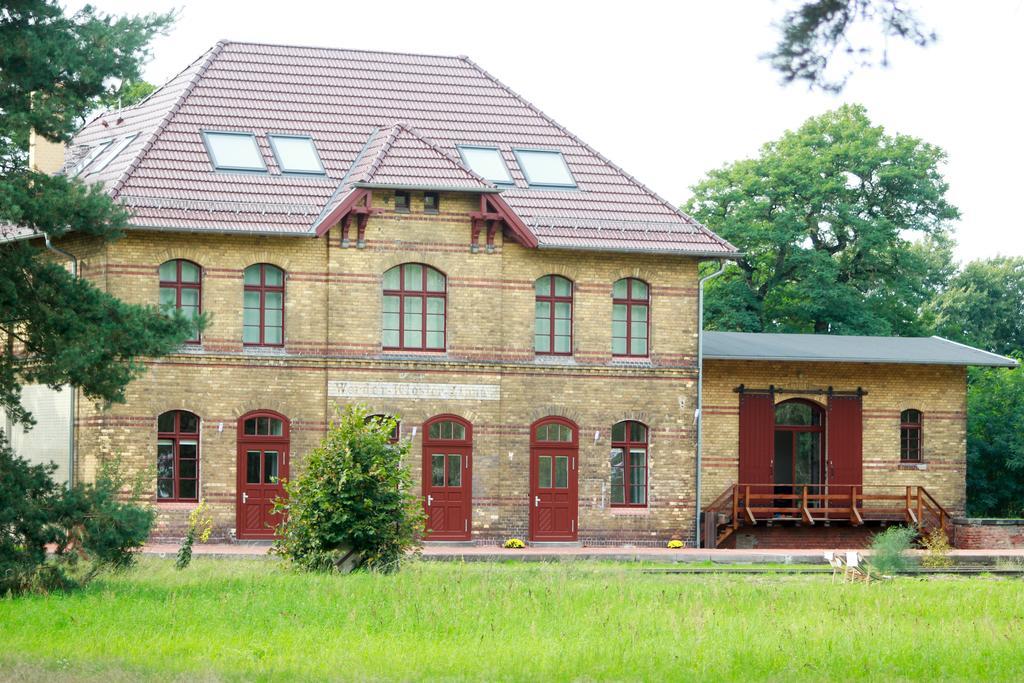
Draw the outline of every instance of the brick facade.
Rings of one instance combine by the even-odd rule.
[[[1024,519],[961,519],[954,520],[952,542],[955,547],[961,549],[1024,549]]]
[[[352,400],[364,403],[373,411],[401,416],[404,436],[412,439],[410,466],[420,480],[423,422],[446,412],[473,423],[473,539],[528,538],[530,423],[547,416],[565,416],[579,426],[579,539],[586,543],[660,544],[673,536],[694,538],[694,434],[697,262],[696,258],[527,249],[498,234],[493,252],[470,253],[470,213],[479,201],[471,194],[442,194],[439,215],[422,213],[422,194],[413,193],[410,213],[394,213],[391,193],[376,191],[373,204],[386,207],[367,222],[365,248],[342,248],[339,227],[320,239],[134,231],[108,246],[77,239],[64,244],[81,258],[82,275],[126,301],[149,304],[158,300],[158,265],[170,259],[188,259],[202,266],[202,309],[212,317],[201,343],[147,364],[147,372],[128,387],[126,403],[106,408],[86,402],[79,403],[77,478],[92,480],[100,459],[117,455],[135,471],[155,468],[156,416],[168,410],[189,410],[202,418],[200,494],[211,502],[220,537],[235,527],[237,418],[252,410],[273,410],[290,418],[293,477],[337,409]],[[923,484],[951,511],[962,511],[964,495],[964,371],[948,367],[706,361],[704,503],[737,478],[738,385],[864,388],[864,483]],[[425,263],[447,275],[447,352],[385,352],[381,346],[381,274],[401,263]],[[251,349],[242,345],[242,272],[254,263],[271,263],[286,271],[284,347],[279,349]],[[609,498],[611,425],[626,419],[640,420],[650,427],[649,505],[640,509],[611,508]],[[573,358],[544,357],[533,354],[534,280],[548,274],[560,274],[574,281]],[[651,284],[650,361],[619,361],[611,357],[611,283],[623,277],[638,277]],[[925,464],[907,471],[899,463],[899,410],[915,406],[926,414]],[[485,395],[457,398],[352,398],[357,394],[422,383],[486,388]],[[158,535],[178,536],[191,503],[159,503]]]
[[[870,487],[924,486],[950,513],[961,514],[965,503],[966,443],[966,368],[951,366],[706,360],[705,365],[704,396],[704,428],[702,498],[707,503],[738,478],[739,394],[734,390],[741,384],[749,388],[781,387],[791,389],[851,391],[861,387],[866,393],[863,398],[863,482],[866,493]],[[900,464],[900,412],[907,409],[917,409],[923,413],[923,462],[919,464]],[[785,393],[774,396],[776,402],[802,397],[825,408],[827,397],[817,394]]]
[[[105,409],[83,401],[78,412],[78,478],[93,479],[99,458],[117,455],[133,469],[154,468],[157,415],[180,408],[201,416],[201,494],[211,502],[220,536],[235,526],[236,420],[250,410],[271,409],[291,419],[292,474],[321,436],[335,408],[359,399],[373,411],[401,416],[404,436],[433,415],[452,412],[473,424],[473,537],[484,540],[528,535],[529,424],[545,416],[565,416],[579,425],[579,537],[585,542],[661,543],[676,534],[692,535],[693,521],[696,280],[695,258],[528,250],[498,234],[493,253],[470,253],[470,213],[479,201],[472,195],[442,194],[440,215],[423,215],[421,194],[413,193],[410,214],[386,210],[368,220],[365,249],[342,248],[339,228],[320,239],[175,234],[135,231],[104,248],[83,251],[82,274],[125,301],[151,304],[158,299],[157,267],[169,259],[185,258],[203,266],[202,308],[212,319],[199,345],[190,345],[179,353],[147,364],[147,372],[128,387],[126,403]],[[447,274],[447,353],[384,352],[381,347],[381,275],[396,264],[425,263]],[[249,264],[271,263],[287,271],[284,349],[251,349],[242,346],[242,272]],[[650,504],[645,510],[612,510],[609,504],[609,454],[611,425],[624,419],[639,419],[650,427]],[[546,274],[560,274],[574,281],[574,355],[571,359],[534,356],[534,280]],[[650,362],[620,362],[611,358],[611,285],[629,275],[651,283]],[[423,383],[496,387],[501,400],[348,398],[330,395],[346,382],[400,384]],[[177,535],[190,504],[160,502],[159,534]],[[411,465],[419,479],[422,430],[412,437]],[[391,207],[390,193],[376,193],[373,204]]]

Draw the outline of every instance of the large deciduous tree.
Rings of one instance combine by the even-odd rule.
[[[967,513],[973,516],[1024,516],[1024,368],[1013,369],[995,368],[971,368],[968,393],[967,458]]]
[[[1024,257],[996,257],[971,262],[952,278],[950,283],[932,304],[936,332],[947,338],[1002,354],[1024,353]]]
[[[969,375],[967,448],[968,458],[967,481],[969,514],[979,516],[1018,516],[1024,514],[1024,369],[972,368]],[[1024,257],[997,257],[970,262],[962,269],[930,306],[938,335],[998,353],[1024,358]]]
[[[0,407],[17,421],[31,425],[32,417],[19,402],[22,384],[77,385],[93,400],[121,401],[125,385],[142,369],[138,357],[165,355],[192,334],[192,323],[179,314],[165,316],[157,308],[127,305],[72,274],[46,257],[38,241],[4,241],[18,229],[29,228],[54,240],[73,232],[102,240],[116,239],[130,216],[96,187],[87,187],[74,178],[40,174],[28,168],[25,150],[31,129],[48,140],[66,142],[89,112],[115,95],[122,83],[137,83],[152,37],[165,31],[174,19],[170,14],[113,18],[88,6],[70,17],[56,0],[21,0],[0,6]]]
[[[686,210],[743,251],[738,266],[708,285],[706,314],[709,329],[854,334],[922,334],[929,331],[928,321],[921,318],[924,306],[953,273],[948,225],[959,213],[946,199],[947,184],[939,170],[945,158],[944,151],[913,136],[888,134],[881,126],[872,125],[863,106],[848,105],[808,120],[801,127],[764,146],[757,158],[735,162],[712,172],[695,186]]]
[[[854,68],[888,64],[888,42],[890,38],[905,40],[920,47],[928,46],[937,39],[936,34],[923,24],[905,0],[811,0],[786,13],[779,25],[781,36],[775,49],[764,56],[782,76],[785,83],[800,81],[807,83],[810,88],[818,88],[828,92],[838,92],[842,90]]]

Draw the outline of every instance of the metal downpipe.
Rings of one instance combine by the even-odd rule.
[[[700,279],[698,287],[698,324],[697,361],[698,369],[696,406],[695,410],[696,432],[695,511],[695,547],[701,547],[701,502],[702,468],[703,378],[704,374],[703,361],[704,347],[703,330],[704,308],[704,286],[706,282],[717,277],[723,273],[726,267],[726,260],[718,260],[719,266],[717,270]]]

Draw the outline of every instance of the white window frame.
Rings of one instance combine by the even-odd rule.
[[[287,134],[268,134],[268,138],[276,162],[282,173],[293,175],[326,175],[326,171],[324,167],[317,148],[313,140],[312,136],[307,135]],[[304,140],[308,142],[313,152],[314,157],[320,170],[295,170],[286,168],[276,142],[279,139]]]
[[[478,145],[458,145],[457,147],[463,164],[477,174],[492,182],[501,185],[513,185],[514,181],[510,170],[500,149],[494,146]],[[473,150],[493,152],[496,154],[506,175],[505,179],[499,179],[489,178],[475,169],[467,160],[463,150]]]
[[[565,158],[561,150],[554,149],[532,148],[514,148],[513,152],[520,170],[530,186],[537,187],[577,188],[578,186]],[[548,182],[541,182],[531,179],[527,166],[523,161],[521,153],[527,153],[555,155],[561,163],[570,181],[566,183]]]
[[[250,132],[211,130],[201,131],[203,141],[211,164],[215,170],[239,172],[266,173],[267,169],[266,162],[264,158],[255,134]],[[210,135],[231,136],[240,136],[250,138],[257,152],[261,167],[222,165],[218,163],[213,147],[210,143]]]
[[[92,162],[97,165],[89,170],[88,173],[94,173],[102,170],[108,166],[111,162],[123,152],[126,147],[138,137],[139,133],[132,133],[123,137],[106,148],[102,156]]]

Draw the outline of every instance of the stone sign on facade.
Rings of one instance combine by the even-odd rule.
[[[471,400],[500,401],[500,386],[488,384],[413,383],[353,381],[336,380],[328,382],[328,395],[332,397],[347,398],[429,399],[436,400]]]

